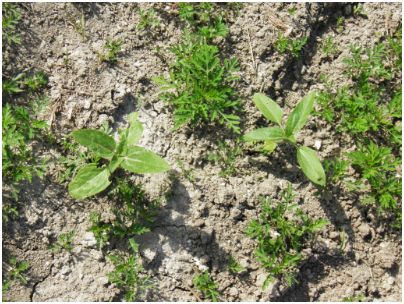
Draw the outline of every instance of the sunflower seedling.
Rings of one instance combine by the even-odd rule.
[[[119,143],[115,142],[114,138],[99,130],[87,129],[83,129],[72,132],[72,137],[76,141],[101,157],[110,162],[100,168],[97,163],[91,163],[84,166],[80,169],[68,186],[69,194],[75,199],[83,199],[94,195],[104,190],[111,184],[110,177],[116,169],[120,167],[133,173],[139,174],[150,173],[158,173],[167,171],[170,167],[164,159],[152,152],[136,145],[140,138],[143,131],[142,125],[138,120],[138,113],[134,112],[128,116],[129,128],[125,129],[119,131]]]
[[[312,182],[321,186],[325,186],[326,178],[324,170],[318,157],[313,149],[303,146],[299,146],[296,142],[296,134],[300,131],[307,121],[313,106],[316,96],[316,92],[311,92],[306,96],[302,100],[291,113],[288,118],[285,126],[282,125],[283,110],[273,100],[263,94],[258,93],[253,96],[254,103],[264,116],[268,120],[277,124],[277,127],[258,128],[244,135],[244,140],[248,142],[264,141],[264,149],[268,152],[272,152],[280,142],[287,141],[296,147],[297,151],[297,160],[303,172],[308,178]]]

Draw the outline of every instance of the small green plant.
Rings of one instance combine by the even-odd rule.
[[[193,184],[196,182],[196,177],[193,169],[191,168],[187,169],[185,166],[184,162],[180,160],[177,160],[177,163],[180,169],[183,176],[189,181]]]
[[[45,170],[44,163],[34,156],[31,145],[34,140],[38,140],[47,128],[47,122],[34,119],[27,109],[23,107],[12,107],[7,103],[2,110],[2,163],[3,181],[12,186],[23,180],[27,180],[31,182],[34,176],[42,176]]]
[[[24,91],[22,87],[23,87],[24,83],[23,78],[25,75],[24,73],[21,73],[16,76],[8,80],[3,80],[2,86],[3,94],[7,94],[10,95],[20,93]]]
[[[138,114],[134,112],[128,116],[129,128],[119,131],[120,142],[117,145],[114,138],[101,131],[89,129],[84,129],[75,131],[71,134],[75,141],[84,146],[102,158],[110,162],[106,165],[98,168],[97,163],[88,164],[81,168],[68,186],[69,194],[76,199],[83,199],[94,195],[106,189],[111,184],[110,177],[119,166],[124,169],[137,174],[152,173],[159,173],[169,170],[169,166],[166,161],[154,153],[136,145],[140,138],[143,131],[142,124],[137,120]]]
[[[166,79],[162,77],[154,78],[154,80],[160,87],[163,92],[162,98],[174,106],[174,124],[175,130],[186,124],[195,126],[203,122],[213,122],[217,121],[237,133],[239,133],[239,117],[228,112],[239,110],[239,102],[235,96],[235,91],[231,86],[238,78],[235,74],[238,70],[238,62],[234,58],[221,61],[218,53],[219,51],[217,47],[203,42],[198,38],[194,37],[172,49],[177,58],[176,62],[172,66],[170,70],[170,79]]]
[[[242,149],[238,140],[233,143],[229,143],[225,141],[218,141],[217,145],[217,149],[214,151],[209,153],[207,159],[212,162],[220,165],[221,169],[220,176],[224,177],[233,176],[237,173],[238,170],[235,165],[235,161],[242,153]]]
[[[2,37],[3,45],[7,44],[10,45],[13,43],[16,44],[21,44],[21,37],[19,33],[17,33],[17,28],[18,24],[21,19],[21,14],[19,6],[13,3],[3,3],[2,8]]]
[[[27,284],[28,280],[26,273],[29,268],[30,267],[28,262],[26,261],[17,261],[17,257],[11,256],[8,262],[8,264],[9,270],[8,268],[7,276],[10,281],[18,281],[25,285]]]
[[[322,46],[322,50],[325,55],[325,56],[330,57],[335,55],[339,52],[338,47],[334,40],[334,37],[330,35],[331,36],[327,36],[323,41]]]
[[[199,289],[199,290],[205,298],[210,300],[214,302],[218,302],[219,300],[219,293],[217,290],[218,286],[217,285],[209,275],[208,271],[205,271],[205,272],[195,275],[193,279],[193,283],[195,287]]]
[[[28,278],[26,275],[26,273],[30,266],[29,266],[28,262],[24,261],[17,261],[16,257],[12,256],[8,261],[9,262],[5,265],[7,266],[7,271],[6,275],[2,277],[2,298],[3,302],[8,302],[8,301],[5,297],[5,295],[8,291],[10,287],[13,282],[18,281],[25,286],[28,282]]]
[[[138,301],[147,290],[153,287],[153,285],[149,277],[140,274],[144,270],[142,265],[139,260],[139,250],[138,245],[133,239],[129,239],[130,248],[132,252],[128,259],[122,256],[114,254],[107,256],[114,266],[115,270],[109,273],[108,276],[109,281],[117,286],[123,292],[125,301],[129,302]]]
[[[231,273],[236,274],[243,272],[245,269],[242,265],[235,260],[233,256],[230,256],[228,260],[228,265],[227,263],[228,268]]]
[[[112,225],[108,223],[103,223],[101,220],[101,216],[99,213],[93,212],[90,215],[90,221],[92,225],[91,226],[88,230],[89,231],[93,233],[97,243],[98,248],[101,249],[106,245],[109,244],[110,237]]]
[[[340,15],[337,19],[336,25],[337,27],[337,32],[341,33],[344,29],[345,23],[345,18],[341,16]]]
[[[263,285],[263,289],[266,289],[274,278],[278,278],[284,280],[289,286],[296,282],[295,274],[303,258],[301,252],[307,242],[315,233],[326,225],[328,222],[322,219],[314,220],[310,218],[295,204],[293,204],[294,198],[291,185],[288,183],[288,188],[281,193],[282,201],[275,206],[270,199],[261,197],[262,210],[258,220],[254,220],[250,222],[246,230],[246,234],[253,239],[257,240],[257,248],[255,251],[256,258],[267,271],[269,273]]]
[[[355,6],[354,4],[353,10],[353,14],[356,16],[368,17],[367,16],[366,12],[365,14],[364,11],[363,4],[359,3],[358,2]]]
[[[31,91],[36,91],[45,87],[48,83],[48,79],[47,75],[43,72],[38,72],[28,77],[24,80],[24,85]]]
[[[115,217],[111,223],[102,222],[100,214],[94,213],[90,214],[90,220],[92,224],[89,230],[94,234],[97,244],[100,249],[109,243],[112,236],[118,237],[122,239],[143,234],[150,231],[149,227],[152,223],[157,210],[160,205],[159,200],[149,200],[140,185],[134,183],[126,178],[122,179],[117,179],[115,187],[109,193],[110,198],[117,200],[117,206],[112,210]]]
[[[256,129],[244,135],[244,140],[250,142],[263,141],[267,151],[273,151],[280,142],[286,141],[292,144],[297,150],[297,160],[303,172],[310,181],[321,186],[325,186],[326,180],[325,173],[321,163],[318,158],[315,151],[310,148],[303,146],[299,146],[296,142],[296,135],[306,123],[313,108],[314,102],[316,98],[316,92],[309,92],[296,107],[291,113],[287,119],[286,125],[283,128],[282,123],[283,110],[273,100],[263,94],[258,93],[253,96],[253,100],[255,104],[268,121],[276,123],[278,127],[262,128]]]
[[[293,57],[298,58],[300,55],[301,51],[306,44],[307,42],[308,37],[304,36],[300,38],[293,39],[286,37],[285,37],[283,33],[279,33],[277,41],[275,43],[275,48],[278,52],[282,54],[287,52],[291,53]]]
[[[355,294],[351,296],[345,297],[343,298],[342,302],[364,302],[366,299],[365,295],[361,293],[357,294]]]
[[[82,41],[84,41],[87,39],[86,26],[86,22],[84,12],[82,11],[79,19],[76,19],[76,18],[69,15],[67,15],[68,22],[71,24],[74,29],[81,37]]]
[[[104,46],[105,51],[102,54],[98,53],[101,62],[107,62],[113,64],[117,62],[118,61],[118,57],[121,51],[123,42],[120,40],[107,40]]]
[[[331,159],[327,159],[323,162],[327,180],[334,184],[340,181],[345,177],[349,164],[349,162],[343,159],[337,158],[333,158]]]
[[[72,252],[73,248],[74,231],[68,231],[70,232],[60,234],[57,239],[57,240],[54,244],[50,245],[49,249],[54,252],[58,253],[62,251],[62,250],[66,250],[68,252]]]
[[[190,29],[193,30],[196,34],[209,40],[218,37],[224,37],[228,35],[229,29],[223,21],[225,15],[228,10],[223,10],[215,3],[208,2],[194,3],[188,3],[184,2],[179,4],[179,14],[180,20],[184,20],[189,30]]]
[[[292,6],[287,9],[287,10],[289,14],[290,15],[292,16],[296,14],[297,10],[297,7],[296,6]]]
[[[401,227],[402,211],[401,213],[402,184],[401,177],[397,175],[397,169],[401,164],[401,159],[395,157],[392,153],[391,148],[387,147],[380,147],[371,141],[368,145],[360,145],[356,151],[350,153],[349,157],[354,168],[360,173],[361,183],[370,185],[370,193],[362,201],[366,203],[376,203],[379,212],[391,213],[394,218],[393,227]]]
[[[153,28],[159,25],[160,25],[160,21],[157,17],[157,15],[154,9],[152,8],[145,10],[140,8],[138,12],[140,20],[136,26],[137,31],[138,30],[143,30],[147,28]]]

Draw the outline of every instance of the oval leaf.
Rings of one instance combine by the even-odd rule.
[[[121,167],[131,172],[140,174],[147,173],[157,173],[164,172],[170,169],[169,165],[166,161],[156,154],[152,152],[141,147],[135,147],[131,146],[133,147],[128,147],[127,155],[122,158]]]
[[[326,182],[326,178],[324,170],[320,161],[319,160],[315,151],[307,147],[299,147],[297,151],[297,159],[300,166],[302,170],[309,180],[310,180],[314,183],[319,185],[324,186]]]
[[[244,135],[243,139],[245,140],[243,141],[259,141],[268,140],[278,142],[284,139],[285,135],[283,129],[276,127],[272,127],[274,128],[262,128],[256,129]]]
[[[299,103],[289,116],[287,120],[286,129],[286,134],[289,135],[295,134],[298,131],[304,126],[313,108],[314,103],[316,96],[316,92],[312,91],[305,96]]]
[[[115,149],[116,144],[113,138],[102,132],[97,130],[87,129],[83,129],[72,132],[72,136],[77,142],[86,147],[100,156],[104,158],[109,159],[113,156]]]
[[[109,177],[110,175],[108,169],[104,168],[99,168],[94,164],[89,164],[80,169],[77,174],[74,178],[70,183],[68,187],[69,194],[76,199],[83,199],[89,197],[98,193],[106,189],[110,184]]]
[[[128,121],[130,124],[127,135],[127,146],[136,145],[140,139],[143,132],[143,127],[141,123],[138,119],[138,112],[133,112],[135,113],[131,113],[128,117]]]
[[[262,114],[270,121],[274,122],[280,126],[281,126],[281,124],[283,113],[282,109],[280,108],[278,104],[273,101],[272,99],[261,93],[257,93],[253,95],[253,100],[255,104]]]

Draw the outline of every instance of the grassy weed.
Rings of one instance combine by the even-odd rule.
[[[141,274],[144,269],[139,259],[140,258],[138,245],[132,238],[129,241],[131,251],[131,255],[127,258],[116,254],[112,254],[108,256],[109,259],[116,269],[108,274],[109,281],[117,286],[123,293],[125,301],[128,302],[139,301],[146,291],[154,287],[149,277]]]
[[[54,252],[58,253],[64,250],[68,252],[72,252],[73,249],[74,231],[68,231],[70,232],[60,234],[57,239],[57,240],[54,244],[50,245],[49,249]]]
[[[205,271],[205,272],[195,275],[193,279],[193,283],[196,288],[200,291],[205,299],[208,299],[213,302],[218,302],[219,300],[219,293],[217,290],[218,286],[217,285],[209,275],[208,271]]]
[[[307,41],[308,37],[304,36],[303,37],[294,39],[290,38],[284,36],[283,33],[279,33],[277,40],[275,43],[275,48],[280,54],[288,53],[292,54],[292,56],[296,58],[300,57],[301,52],[303,48],[307,43]]]
[[[250,222],[246,230],[246,234],[253,239],[257,241],[257,248],[255,251],[256,258],[267,271],[268,276],[263,285],[263,289],[267,288],[275,278],[279,278],[289,285],[297,282],[295,276],[303,257],[301,253],[302,249],[306,246],[308,241],[313,237],[315,233],[324,227],[328,223],[322,219],[315,220],[308,217],[294,202],[294,197],[290,183],[287,189],[281,194],[282,199],[276,206],[269,198],[261,198],[262,209],[258,220],[254,220]]]

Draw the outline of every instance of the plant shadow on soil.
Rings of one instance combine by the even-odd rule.
[[[146,249],[150,249],[156,253],[155,257],[145,266],[145,270],[150,270],[154,273],[159,273],[161,265],[166,269],[175,268],[165,274],[160,273],[162,277],[166,276],[171,278],[172,272],[178,270],[179,275],[176,279],[181,279],[180,273],[183,269],[182,263],[191,263],[189,261],[181,259],[181,253],[177,254],[178,252],[185,251],[193,257],[198,259],[207,255],[209,259],[206,265],[211,270],[224,271],[226,264],[226,260],[229,254],[217,242],[214,229],[205,229],[187,224],[185,219],[189,216],[189,212],[191,199],[185,186],[180,180],[176,179],[173,182],[169,197],[166,204],[162,206],[156,218],[151,232],[137,238],[142,252]],[[180,289],[192,292],[190,282],[182,282]],[[157,294],[152,294],[152,296],[158,296],[159,301],[170,300],[162,298]],[[203,214],[207,217],[209,214]],[[167,262],[165,266],[163,261]]]

